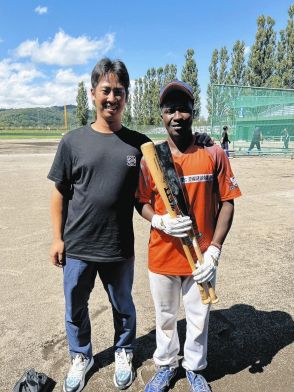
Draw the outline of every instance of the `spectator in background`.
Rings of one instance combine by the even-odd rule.
[[[228,158],[229,156],[229,143],[231,143],[228,136],[228,127],[224,125],[221,140],[221,146],[223,150],[224,150]]]
[[[284,144],[283,147],[284,149],[288,149],[289,141],[290,137],[287,129],[286,127],[281,133],[281,140],[282,140]]]
[[[263,138],[261,129],[259,127],[255,127],[255,130],[254,130],[250,146],[249,145],[248,153],[249,155],[250,151],[254,148],[255,144],[259,152],[261,151],[260,142],[263,141]]]

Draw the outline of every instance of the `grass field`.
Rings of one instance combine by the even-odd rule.
[[[17,139],[38,138],[56,138],[60,137],[64,134],[64,130],[63,129],[59,130],[54,129],[54,130],[31,129],[30,129],[11,129],[7,130],[0,130],[0,139]]]

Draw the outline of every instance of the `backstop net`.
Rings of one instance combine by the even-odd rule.
[[[240,142],[250,142],[255,127],[259,127],[265,140],[280,141],[282,131],[286,128],[290,136],[290,141],[294,141],[294,89],[281,89],[257,87],[250,87],[231,85],[226,85],[214,84],[212,91],[212,111],[211,122],[212,132],[217,138],[221,135],[223,126],[227,125],[229,128],[230,139],[235,143]]]

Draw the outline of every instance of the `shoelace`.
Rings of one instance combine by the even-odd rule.
[[[157,372],[154,377],[152,381],[152,386],[156,387],[160,387],[162,384],[162,382],[166,380],[166,373],[170,371],[167,367],[166,369],[162,369]]]
[[[122,371],[130,371],[130,361],[126,352],[122,350],[116,353],[115,364],[116,364],[116,368]]]
[[[85,357],[79,354],[77,354],[73,360],[73,361],[72,365],[68,374],[68,378],[70,378],[81,379],[86,365],[86,361]]]
[[[195,374],[192,379],[192,389],[198,392],[208,392],[208,390],[206,384],[204,383],[202,378],[196,374]],[[194,387],[196,388],[197,386],[197,389],[194,389]],[[202,389],[199,389],[200,388]]]

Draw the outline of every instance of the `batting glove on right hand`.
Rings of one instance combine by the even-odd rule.
[[[215,246],[211,245],[210,245],[203,255],[204,263],[197,268],[192,274],[194,275],[194,279],[197,283],[201,284],[202,283],[209,282],[215,278],[217,266],[218,266],[218,262],[221,254],[221,250]]]
[[[189,216],[177,216],[176,218],[172,218],[169,214],[161,215],[155,214],[152,218],[151,223],[152,227],[162,231],[169,235],[180,238],[188,236],[187,232],[192,229],[192,222]]]

